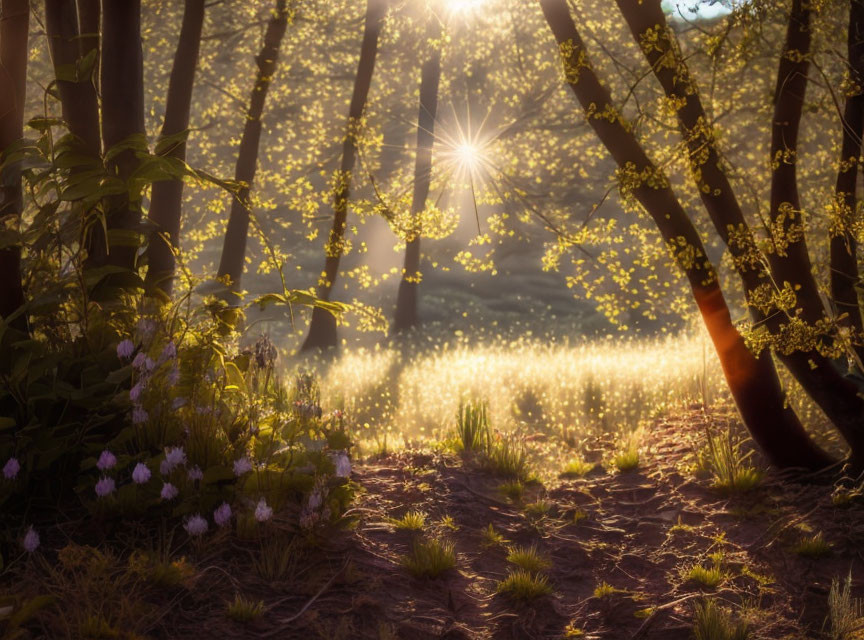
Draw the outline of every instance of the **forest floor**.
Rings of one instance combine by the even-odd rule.
[[[106,586],[104,605],[129,608],[140,634],[92,637],[400,639],[553,639],[568,638],[685,640],[693,637],[693,605],[710,596],[750,624],[750,639],[823,638],[831,579],[864,576],[864,506],[854,500],[840,507],[832,499],[830,483],[798,484],[769,473],[759,487],[739,497],[724,497],[683,469],[703,429],[705,417],[697,411],[658,421],[649,431],[650,446],[634,472],[610,473],[598,467],[584,478],[558,481],[554,486],[528,485],[521,499],[502,496],[500,479],[466,465],[457,455],[425,452],[397,452],[356,467],[352,479],[362,488],[350,512],[354,525],[331,536],[313,550],[284,554],[274,547],[264,553],[271,568],[262,572],[262,560],[253,561],[249,546],[225,532],[225,541],[212,540],[205,548],[186,548],[194,567],[188,579],[146,598],[150,604],[116,599],[123,581]],[[425,513],[424,533],[454,542],[457,566],[434,579],[414,578],[401,563],[419,532],[398,529],[391,520],[413,510]],[[498,585],[515,566],[506,558],[512,546],[534,547],[549,564],[543,569],[552,591],[525,603],[498,592]],[[237,596],[264,604],[245,624],[226,615],[226,608]],[[599,460],[609,443],[597,439],[592,450]],[[829,544],[801,545],[815,536]],[[484,535],[490,524],[501,538]],[[90,588],[77,584],[81,599]],[[693,575],[696,565],[708,570]],[[282,557],[291,567],[278,567]]]

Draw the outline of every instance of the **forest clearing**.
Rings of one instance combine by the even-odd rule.
[[[864,315],[860,266],[864,121],[864,0],[0,0],[0,640],[243,638],[413,640],[852,640],[864,638]]]

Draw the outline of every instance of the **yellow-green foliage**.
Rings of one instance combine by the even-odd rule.
[[[506,541],[503,535],[495,529],[491,522],[481,533],[481,545],[485,548],[497,546],[504,544]]]

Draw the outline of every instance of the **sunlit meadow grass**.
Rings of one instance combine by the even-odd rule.
[[[413,347],[348,348],[332,365],[321,364],[323,405],[344,407],[373,442],[376,432],[392,432],[396,439],[417,440],[440,439],[456,431],[456,416],[465,397],[486,401],[488,422],[495,430],[506,432],[522,429],[553,434],[574,444],[587,434],[612,431],[631,432],[648,419],[677,408],[726,394],[723,376],[709,345],[701,336],[643,340],[613,338],[571,343],[533,338],[510,341],[501,338],[471,345],[466,340],[450,341],[426,335]]]

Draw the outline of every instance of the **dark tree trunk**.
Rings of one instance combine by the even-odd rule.
[[[140,29],[140,0],[103,0],[101,73],[102,105],[101,125],[103,142],[106,153],[121,142],[125,142],[133,136],[144,136],[143,62]],[[106,198],[106,222],[108,237],[104,244],[93,244],[91,254],[87,257],[86,267],[115,266],[134,271],[140,240],[141,203],[133,200],[128,193]],[[107,164],[108,171],[122,180],[128,180],[139,163],[135,153],[131,148],[116,154]]]
[[[255,59],[258,69],[239,149],[235,170],[235,180],[244,185],[233,201],[225,235],[218,273],[218,277],[228,281],[231,292],[239,292],[244,266],[249,225],[250,221],[249,200],[252,183],[256,174],[259,145],[262,129],[262,116],[269,86],[276,68],[279,49],[287,27],[288,13],[285,0],[278,0],[273,14],[267,26],[261,51]]]
[[[725,376],[745,424],[770,461],[778,467],[823,468],[831,459],[812,442],[792,409],[786,405],[776,372],[769,358],[756,358],[748,348],[733,323],[713,268],[708,259],[700,238],[661,172],[647,157],[623,118],[591,118],[590,113],[615,113],[615,108],[607,89],[602,85],[588,62],[587,52],[574,24],[565,0],[539,0],[545,17],[559,44],[567,80],[586,113],[589,124],[620,167],[626,167],[652,179],[652,183],[634,187],[632,193],[651,216],[663,237],[674,252],[687,277],[695,300],[718,355]]]
[[[148,291],[159,290],[168,296],[171,295],[175,270],[175,252],[179,247],[183,186],[182,179],[155,182],[152,188],[149,217],[154,229],[150,232],[146,252],[148,268],[145,284]],[[194,81],[198,60],[205,11],[204,0],[186,0],[180,34],[168,87],[165,117],[160,137],[162,139],[180,134],[189,129],[190,113]],[[162,154],[184,161],[186,157],[186,141],[182,140],[172,144]]]
[[[673,32],[669,29],[659,0],[643,0],[639,3],[628,0],[616,0],[637,42],[643,43],[643,51],[666,94],[683,105],[677,112],[680,130],[691,152],[692,174],[706,209],[718,234],[728,246],[749,302],[753,293],[758,287],[773,286],[762,262],[751,231],[722,166],[713,131],[700,99],[697,88],[678,49]],[[839,373],[830,360],[812,349],[805,352],[778,353],[779,358],[808,393],[840,430],[854,451],[864,451],[864,436],[858,426],[864,414],[864,404],[855,387]],[[751,304],[750,310],[755,322],[766,326],[775,334],[781,331],[786,316],[781,313],[764,313]],[[767,351],[759,357],[768,358]]]
[[[83,45],[85,41],[79,34],[79,18],[75,0],[45,0],[45,17],[49,46],[55,70],[57,87],[60,97],[63,118],[80,147],[78,151],[94,159],[99,157],[101,149],[99,126],[98,102],[92,74],[92,67],[85,73],[80,74],[75,71],[84,56]]]
[[[425,208],[430,188],[432,169],[432,154],[434,142],[435,122],[437,114],[439,85],[441,73],[441,53],[439,40],[441,36],[441,23],[437,16],[431,15],[428,37],[432,47],[428,58],[422,68],[417,136],[417,152],[415,164],[414,191],[411,211],[415,221],[414,229],[406,239],[406,250],[401,281],[399,287],[393,328],[393,332],[401,332],[417,326],[419,322],[417,307],[418,287],[421,279],[420,266],[420,243],[422,232],[418,220]]]
[[[23,138],[23,128],[28,54],[29,14],[29,0],[1,0],[0,5],[0,158],[7,147]],[[16,245],[0,249],[0,316],[7,319],[25,303],[21,270],[21,246]],[[17,229],[23,210],[23,197],[20,166],[9,166],[0,176],[0,220],[13,219],[13,227]],[[11,321],[13,327],[27,332],[27,318],[22,312]]]
[[[775,279],[780,286],[787,282],[795,288],[802,319],[812,325],[827,317],[813,273],[805,236],[797,181],[798,137],[808,83],[809,55],[812,40],[811,25],[812,11],[808,0],[793,0],[783,51],[780,56],[774,100],[775,108],[773,117],[771,151],[772,175],[770,213],[773,228],[773,247],[768,257]]]
[[[859,88],[855,94],[847,96],[843,115],[840,165],[836,185],[836,208],[830,231],[831,292],[833,302],[842,324],[857,333],[859,342],[864,332],[864,328],[858,295],[855,287],[858,282],[857,244],[853,228],[856,216],[858,167],[864,132],[864,93],[861,89],[864,85],[864,0],[851,0],[848,37],[849,74],[852,85]],[[859,344],[856,348],[859,360],[864,361],[864,349]]]
[[[91,51],[96,50],[96,56],[92,76],[94,86],[98,84],[99,72],[99,61],[101,13],[101,0],[78,0],[78,18],[82,55],[86,56]]]
[[[357,138],[372,81],[382,23],[387,11],[387,0],[367,0],[364,34],[348,119],[339,178],[334,197],[334,220],[325,247],[326,257],[324,270],[318,285],[318,298],[329,300],[338,272],[343,247],[352,175],[356,160]],[[336,319],[331,313],[318,307],[313,307],[308,336],[302,346],[302,350],[333,348],[337,347]]]

